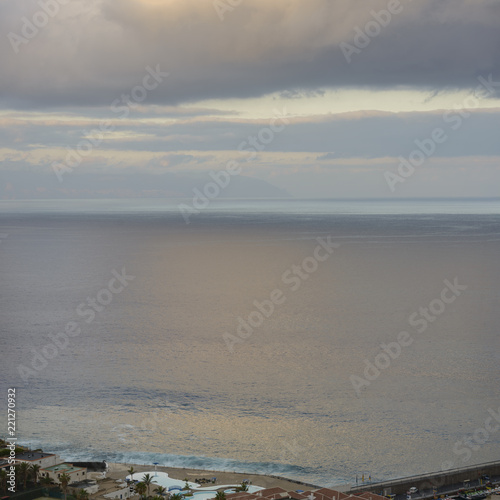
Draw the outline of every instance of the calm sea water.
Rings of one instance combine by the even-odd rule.
[[[17,387],[18,439],[67,458],[134,462],[281,474],[324,486],[353,481],[356,475],[369,474],[377,480],[498,459],[500,432],[480,432],[491,412],[499,412],[500,236],[500,203],[496,201],[320,201],[218,202],[185,223],[173,201],[0,201],[1,389]],[[381,346],[395,341],[402,330],[413,339],[394,359],[380,357]],[[350,376],[364,377],[365,366],[376,361],[383,367],[357,394]],[[410,317],[421,319],[420,308],[431,304],[437,312],[420,332],[408,322]],[[448,305],[439,300],[447,279],[464,287]],[[110,280],[124,269],[132,277],[123,288]],[[316,251],[319,237],[338,245],[338,249]],[[255,323],[238,337],[239,318]],[[62,341],[66,325],[82,332]],[[271,312],[268,302],[274,290],[280,300]]]

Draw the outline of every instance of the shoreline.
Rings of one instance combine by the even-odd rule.
[[[204,478],[209,479],[213,477],[218,478],[213,486],[216,489],[224,485],[233,484],[238,485],[247,479],[254,485],[266,488],[273,487],[280,487],[286,490],[308,489],[311,488],[318,489],[323,487],[321,486],[278,476],[262,474],[222,471],[165,466],[160,465],[156,466],[156,471],[166,472],[171,478],[182,480],[189,477],[192,482],[194,478]],[[129,463],[108,463],[107,477],[115,480],[124,479],[128,474],[128,468],[133,467],[135,472],[143,472],[154,471],[155,465],[145,465]]]
[[[500,461],[495,461],[482,464],[435,472],[361,485],[351,485],[346,483],[333,485],[315,485],[298,480],[272,475],[211,470],[164,466],[157,466],[155,470],[167,473],[170,477],[181,481],[185,478],[192,482],[201,478],[210,479],[214,477],[218,478],[214,484],[210,483],[211,489],[215,490],[227,485],[239,485],[245,480],[249,480],[253,485],[265,488],[272,488],[279,487],[286,491],[307,490],[320,490],[324,488],[349,494],[360,495],[371,493],[376,493],[380,495],[396,494],[400,500],[405,496],[409,487],[414,486],[418,488],[420,499],[436,498],[436,494],[449,496],[455,494],[465,487],[463,482],[470,481],[469,488],[481,488],[483,483],[478,479],[486,474],[496,488],[500,483]],[[108,469],[108,477],[112,479],[125,479],[128,470],[132,465],[135,472],[145,472],[154,471],[156,466],[148,464],[143,465],[135,464],[111,463]]]

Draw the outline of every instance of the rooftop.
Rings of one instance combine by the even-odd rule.
[[[259,495],[266,496],[267,496],[284,493],[288,492],[284,489],[280,487],[275,487],[271,488],[267,488],[262,490],[260,490]]]
[[[288,493],[288,497],[293,499],[296,500],[300,500],[308,498],[302,494],[295,491],[289,491]]]
[[[376,494],[373,499],[362,498],[354,496],[349,497],[348,495],[325,487],[315,491],[306,491],[302,493],[299,493],[295,491],[286,491],[285,489],[278,487],[274,487],[261,490],[255,493],[242,492],[226,495],[226,500],[283,500],[287,499],[300,500],[380,500]]]
[[[56,456],[53,454],[34,451],[28,451],[23,453],[15,455],[17,460],[28,461],[34,461],[49,457],[51,457]]]
[[[326,497],[331,499],[342,500],[350,495],[348,495],[343,493],[332,489],[330,488],[322,488],[316,491],[315,490],[315,494],[320,494]]]
[[[73,488],[86,488],[90,486],[93,486],[97,484],[95,480],[85,479],[87,480],[84,480],[72,483],[71,486]]]
[[[386,498],[380,495],[370,492],[365,492],[357,496],[370,500],[386,500]]]
[[[83,468],[79,467],[74,467],[73,465],[66,463],[61,463],[63,464],[58,464],[53,466],[44,468],[43,471],[67,473],[69,473],[80,470],[84,470]]]

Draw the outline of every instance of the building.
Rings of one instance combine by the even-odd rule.
[[[74,467],[73,465],[65,463],[62,463],[55,465],[41,469],[40,472],[40,477],[50,477],[53,482],[60,485],[60,476],[65,472],[70,478],[69,484],[82,481],[87,479],[87,469],[83,467]]]
[[[70,494],[76,496],[82,490],[86,491],[90,495],[97,493],[99,489],[99,487],[96,481],[87,479],[79,482],[72,483],[68,489]]]
[[[342,492],[327,488],[323,488],[312,491],[311,490],[305,491],[300,490],[296,491],[288,491],[279,487],[274,487],[256,491],[255,493],[243,492],[237,492],[226,495],[226,500],[379,500],[375,494],[373,499],[365,497],[350,496]]]
[[[129,490],[131,490],[129,486],[127,486],[118,490],[112,491],[104,495],[103,494],[104,498],[112,500],[122,500],[127,499],[136,495],[136,493],[132,491]]]
[[[42,469],[56,465],[61,462],[59,456],[55,454],[39,452],[35,451],[26,451],[16,455],[16,463],[20,463],[24,462],[31,465],[36,464]]]

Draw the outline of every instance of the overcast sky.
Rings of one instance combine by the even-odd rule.
[[[201,184],[233,161],[238,162],[241,178],[251,178],[251,190],[262,189],[262,195],[285,194],[298,197],[500,196],[500,1],[493,0],[0,0],[0,198],[92,195],[92,178],[96,194],[106,187],[108,195],[141,195],[139,179],[184,179]],[[179,183],[161,194],[184,195]],[[120,177],[120,191],[104,184]]]

